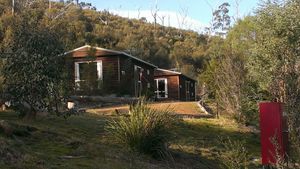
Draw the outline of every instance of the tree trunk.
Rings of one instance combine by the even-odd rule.
[[[23,110],[25,114],[24,119],[27,120],[32,121],[30,120],[35,120],[36,118],[37,112],[32,105],[27,102],[23,102],[22,104],[21,102],[21,106],[22,112]]]
[[[219,103],[217,101],[217,109],[216,116],[218,120],[220,118],[219,113]]]
[[[28,121],[35,120],[36,118],[37,112],[35,110],[31,110],[31,111],[26,112],[26,114],[24,118],[24,119]]]

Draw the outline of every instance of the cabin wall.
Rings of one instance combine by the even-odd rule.
[[[79,57],[71,58],[71,61],[68,62],[68,68],[72,73],[69,75],[71,76],[70,83],[72,86],[75,95],[85,95],[102,96],[109,95],[113,94],[119,96],[128,96],[133,97],[135,96],[134,71],[134,65],[140,66],[143,70],[142,83],[142,95],[152,96],[154,92],[154,69],[153,67],[125,56],[121,55],[113,55],[109,56],[102,56],[93,58],[89,58],[96,61],[101,60],[102,61],[103,81],[103,85],[102,89],[92,91],[84,90],[75,90],[75,67],[74,62],[86,61],[90,59],[86,57]],[[84,56],[81,52],[79,56]],[[147,70],[150,70],[148,75]]]
[[[195,91],[196,83],[195,81],[185,77],[186,76],[180,76],[180,81],[179,85],[180,83],[179,89],[180,87],[180,100],[183,101],[194,101],[195,99]],[[189,84],[189,92],[187,92],[187,88],[186,83],[187,81],[191,82]]]
[[[191,81],[191,85],[192,85],[190,88],[190,94],[191,92],[190,101],[195,101],[196,99],[196,93],[195,89],[197,84],[196,83],[195,81]]]
[[[142,90],[141,94],[148,97],[153,97],[154,95],[154,87],[155,89],[154,82],[154,72],[155,68],[144,63],[140,62],[136,60],[132,60],[133,65],[132,68],[132,77],[134,77],[133,72],[134,74],[134,67],[135,65],[141,67],[143,69],[142,74]],[[135,92],[134,85],[134,81],[132,87],[133,87],[133,91]]]
[[[93,90],[94,91],[86,90],[75,90],[75,94],[80,95],[103,95],[118,94],[119,85],[118,72],[118,56],[110,56],[106,57],[98,57],[90,59],[88,58],[74,58],[73,62],[72,63],[72,75],[74,90],[75,88],[75,80],[74,82],[75,76],[75,67],[74,62],[87,61],[89,60],[94,61],[101,60],[102,62],[102,74],[103,80],[101,89]]]
[[[168,94],[168,98],[162,98],[158,100],[179,100],[179,76],[177,75],[173,75],[175,76],[155,76],[155,79],[162,78],[166,78],[167,80],[167,86]],[[155,85],[155,89],[156,91],[156,87]]]
[[[179,91],[180,95],[180,99],[178,100],[185,101],[186,101],[186,93],[185,82],[185,78],[181,76],[179,78],[179,85],[180,93]]]
[[[119,74],[120,82],[119,90],[121,95],[127,95],[134,96],[134,88],[133,77],[133,73],[132,73],[134,68],[133,67],[132,59],[129,58],[119,57],[119,63],[118,63],[120,66],[120,70]]]

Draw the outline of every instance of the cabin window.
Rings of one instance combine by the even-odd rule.
[[[102,62],[101,60],[99,61],[89,61],[75,62],[75,86],[77,90],[83,90],[88,89],[86,90],[100,89],[102,85],[103,74],[102,71]]]
[[[163,78],[159,78],[161,79],[155,79],[156,86],[156,90],[155,93],[157,98],[168,98],[167,82],[167,79]]]
[[[147,75],[150,75],[150,71],[151,70],[147,69]]]
[[[135,91],[135,95],[136,97],[140,97],[142,93],[142,82],[143,72],[143,68],[140,67],[136,65],[134,67],[134,77]]]
[[[150,88],[151,87],[150,83],[147,83],[147,88]]]
[[[191,87],[195,86],[193,84],[193,83],[191,83]]]

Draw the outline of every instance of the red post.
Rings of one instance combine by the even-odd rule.
[[[283,159],[285,158],[286,154],[288,137],[287,136],[287,130],[286,119],[284,115],[283,114],[283,105],[282,103],[272,102],[264,102],[259,104],[260,118],[261,141],[261,148],[262,164],[265,165],[271,165],[276,163],[278,159],[277,160],[277,155]],[[277,145],[277,147],[274,143],[274,140]]]

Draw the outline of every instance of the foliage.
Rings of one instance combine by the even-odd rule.
[[[124,51],[128,53],[150,62],[162,68],[176,68],[180,69],[187,65],[193,67],[185,72],[194,77],[203,69],[204,64],[202,61],[206,56],[206,50],[207,36],[199,34],[196,32],[167,27],[158,24],[154,30],[152,24],[136,19],[129,19],[120,17],[112,14],[107,11],[96,11],[87,4],[83,6],[70,3],[58,3],[52,2],[51,9],[48,8],[48,2],[41,0],[31,1],[30,5],[22,5],[18,3],[21,1],[16,1],[17,5],[15,12],[15,16],[19,15],[21,11],[31,9],[34,13],[35,17],[39,19],[38,22],[49,27],[58,34],[60,39],[66,47],[67,50],[71,50],[85,44],[95,45],[100,47]],[[0,13],[1,18],[9,17],[11,9],[7,0],[0,0],[0,4],[3,4],[3,10],[7,12]],[[3,36],[0,36],[1,40],[6,38],[9,39],[9,30],[5,22],[3,22]],[[181,51],[183,45],[189,50]]]
[[[6,59],[6,62],[3,68],[5,91],[15,103],[25,105],[31,109],[31,113],[26,115],[34,117],[37,111],[50,106],[52,100],[58,97],[59,88],[62,81],[63,58],[59,55],[63,53],[63,46],[60,42],[58,36],[48,28],[38,24],[30,14],[30,11],[26,11],[21,15],[15,18],[20,21],[13,23],[14,28],[12,31],[12,37],[9,41],[9,46],[5,47],[5,52],[10,54]]]
[[[169,130],[171,126],[173,118],[168,110],[160,111],[149,108],[147,104],[144,100],[140,100],[138,103],[130,108],[128,117],[126,116],[121,117],[117,120],[111,120],[107,126],[107,131],[115,138],[126,146],[131,150],[150,155],[156,158],[165,158],[167,154],[167,144],[170,137],[169,134]]]
[[[215,33],[221,36],[225,35],[226,33],[227,30],[228,32],[231,23],[231,19],[229,15],[229,10],[230,4],[227,2],[223,2],[218,8],[218,9],[213,12],[213,29]]]
[[[244,143],[240,141],[231,140],[228,138],[222,141],[222,143],[223,149],[220,154],[220,158],[222,161],[224,166],[229,169],[247,169],[249,165],[250,156],[248,152],[245,147]]]
[[[256,12],[254,16],[250,16],[236,22],[223,39],[211,38],[209,42],[209,47],[207,51],[210,59],[203,74],[200,75],[215,100],[221,107],[223,111],[232,115],[241,123],[246,124],[251,123],[257,119],[257,102],[266,100],[277,101],[285,103],[289,126],[290,138],[292,145],[292,159],[299,162],[300,149],[299,122],[300,117],[299,112],[300,108],[298,103],[300,98],[299,85],[300,75],[299,68],[300,58],[299,42],[300,33],[299,0],[289,0],[287,1],[275,0],[264,2]]]
[[[4,65],[4,61],[0,59],[0,102],[3,96],[4,88],[3,82],[4,80],[1,70],[2,71]]]
[[[263,88],[269,91],[273,99],[285,103],[285,111],[287,112],[290,135],[292,153],[291,158],[299,163],[300,151],[299,147],[300,143],[300,116],[299,112],[300,108],[298,103],[300,98],[299,84],[300,74],[299,68],[300,54],[299,46],[300,40],[300,25],[299,0],[291,0],[287,1],[271,1],[267,3],[259,9],[255,21],[257,25],[257,36],[255,50],[255,54],[251,61],[251,71],[254,78],[259,79],[259,85]]]
[[[250,16],[241,21],[238,21],[228,33],[226,39],[214,37],[209,42],[208,54],[210,58],[205,71],[200,76],[200,78],[209,91],[209,96],[215,100],[219,109],[229,114],[240,123],[244,124],[255,123],[257,118],[257,101],[261,99],[262,93],[255,80],[249,78],[247,65],[248,61],[248,57],[251,53],[252,42],[254,42],[253,37],[254,27],[253,20]]]

